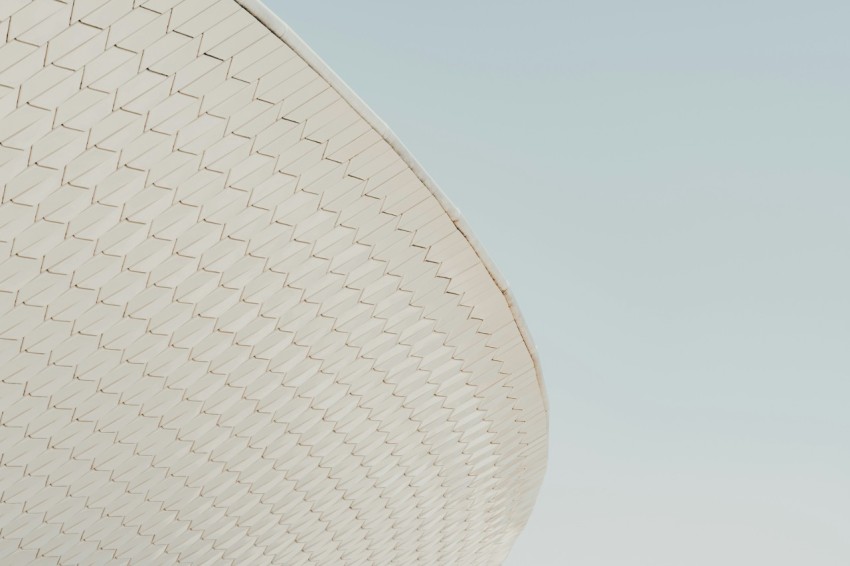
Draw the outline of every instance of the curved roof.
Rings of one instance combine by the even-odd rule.
[[[0,562],[60,564],[491,564],[501,562],[530,513],[546,464],[547,410],[536,358],[507,289],[450,205],[394,136],[285,26],[258,2],[238,0],[75,0],[13,0],[0,6],[0,183],[0,517]]]
[[[505,297],[535,365],[539,386],[543,400],[548,412],[548,402],[539,359],[530,333],[507,281],[472,232],[471,228],[458,210],[397,136],[327,64],[282,20],[260,0],[235,0],[298,54],[341,95],[346,102],[383,137],[436,198],[476,253]]]

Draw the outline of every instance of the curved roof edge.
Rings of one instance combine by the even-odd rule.
[[[461,214],[385,122],[374,113],[363,101],[288,25],[260,0],[234,0],[239,4],[299,55],[314,70],[333,87],[354,110],[383,137],[435,197],[450,217],[455,225],[471,246],[504,296],[514,318],[533,363],[545,411],[548,416],[549,407],[546,389],[543,379],[539,357],[526,324],[507,282],[487,254],[482,245],[472,233],[471,229]]]

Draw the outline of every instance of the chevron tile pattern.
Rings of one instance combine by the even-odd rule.
[[[0,453],[0,565],[500,564],[530,513],[546,464],[547,412],[535,362],[506,298],[475,250],[440,202],[387,140],[308,62],[235,0],[1,0],[0,5]]]

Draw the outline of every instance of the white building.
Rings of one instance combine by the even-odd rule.
[[[547,463],[547,407],[535,353],[508,290],[449,203],[393,135],[292,32],[257,0],[1,0],[0,13],[0,333],[0,564],[236,564],[500,564],[528,517]]]

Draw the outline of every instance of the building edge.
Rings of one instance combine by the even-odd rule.
[[[481,261],[504,298],[516,323],[526,348],[532,361],[548,427],[549,406],[547,392],[543,378],[539,356],[526,323],[508,283],[490,258],[462,215],[391,129],[307,44],[300,36],[261,0],[234,0],[279,38],[297,54],[333,88],[368,124],[374,128],[402,159],[424,185],[433,195],[449,216],[456,227],[467,241]]]

